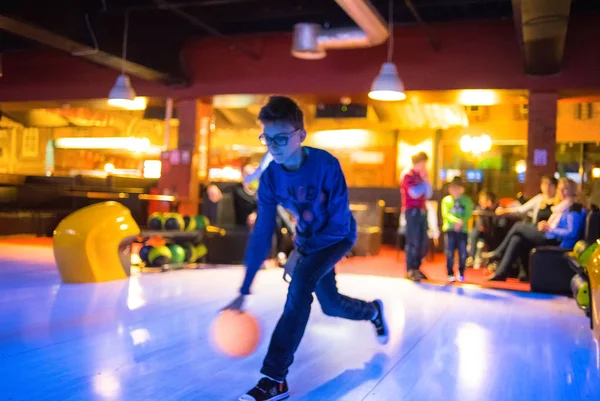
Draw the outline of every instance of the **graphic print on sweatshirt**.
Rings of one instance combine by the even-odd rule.
[[[313,235],[314,232],[319,230],[321,224],[318,218],[315,222],[315,217],[322,216],[327,213],[325,205],[326,205],[328,196],[325,192],[315,185],[309,184],[307,185],[289,185],[286,190],[287,198],[281,200],[282,205],[285,209],[289,210],[297,221],[298,235],[307,238]]]
[[[294,171],[287,171],[279,164],[270,164],[262,175],[258,193],[259,204],[258,219],[258,228],[268,225],[261,224],[261,204],[268,205],[273,209],[268,213],[275,213],[275,204],[280,205],[294,216],[296,227],[295,245],[308,254],[327,247],[343,239],[356,240],[356,223],[349,206],[348,192],[344,176],[338,160],[324,150],[306,147],[307,159],[301,167]],[[274,215],[265,220],[276,219]]]
[[[450,209],[450,213],[455,216],[462,216],[464,215],[466,210],[465,209],[464,205],[461,203],[459,199],[454,199],[454,203],[452,208]]]

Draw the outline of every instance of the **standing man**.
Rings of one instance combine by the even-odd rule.
[[[427,232],[428,228],[426,204],[427,199],[431,197],[432,193],[432,188],[428,178],[426,166],[428,159],[426,152],[419,152],[412,157],[412,168],[402,177],[401,182],[402,209],[406,219],[405,249],[407,273],[406,277],[411,280],[417,282],[427,278],[420,268],[423,259],[427,252],[428,242],[428,237]]]

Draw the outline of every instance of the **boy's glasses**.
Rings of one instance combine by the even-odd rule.
[[[277,146],[282,147],[287,145],[289,140],[299,129],[297,129],[289,133],[280,133],[275,135],[271,137],[263,133],[259,136],[259,140],[262,145],[269,146],[273,144]]]

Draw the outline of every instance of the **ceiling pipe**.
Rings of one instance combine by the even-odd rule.
[[[11,33],[69,53],[69,54],[78,53],[84,58],[89,60],[95,63],[119,70],[123,70],[126,73],[140,78],[145,80],[158,81],[166,81],[170,78],[168,74],[147,67],[124,59],[106,52],[100,51],[66,37],[53,32],[46,29],[37,27],[29,23],[18,20],[4,15],[0,15],[0,29]]]
[[[217,37],[229,44],[232,50],[236,50],[255,60],[260,60],[261,56],[252,50],[237,44],[230,38],[226,35],[213,28],[194,16],[182,10],[176,5],[165,0],[154,0],[154,2],[160,9],[166,9],[195,26],[200,28],[216,37]]]
[[[369,0],[336,0],[337,4],[351,17],[358,27],[349,28],[323,29],[320,24],[308,23],[299,23],[294,26],[294,35],[291,53],[295,58],[312,60],[325,58],[327,49],[347,49],[373,47],[383,44],[390,36],[385,21]]]

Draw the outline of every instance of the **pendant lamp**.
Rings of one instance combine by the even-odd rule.
[[[383,101],[400,101],[406,99],[406,95],[404,91],[404,85],[398,74],[396,66],[392,61],[394,36],[393,35],[393,0],[389,0],[389,31],[390,35],[388,39],[388,54],[387,61],[382,66],[378,75],[373,82],[370,91],[368,95],[371,99]]]
[[[127,54],[127,43],[129,19],[129,12],[125,11],[124,29],[122,53],[122,61],[123,65],[121,73],[117,78],[116,82],[109,94],[108,103],[109,105],[123,108],[127,108],[132,104],[136,97],[136,93],[131,84],[130,78],[125,72],[124,66]]]

